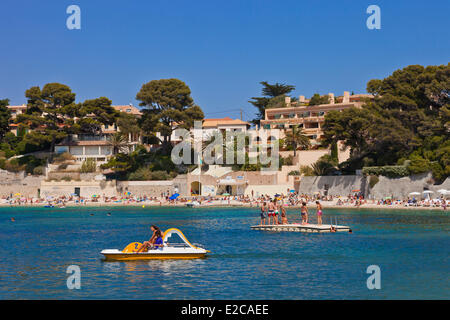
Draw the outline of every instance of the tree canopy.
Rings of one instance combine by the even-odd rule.
[[[377,79],[369,81],[367,85],[367,91],[375,96],[374,102],[369,102],[361,109],[351,108],[340,112],[334,111],[330,112],[325,116],[324,131],[324,144],[328,145],[339,140],[343,141],[345,145],[351,148],[351,155],[349,161],[343,164],[344,169],[358,169],[364,166],[376,166],[403,164],[406,160],[410,160],[411,172],[415,173],[432,171],[436,180],[441,181],[450,175],[450,134],[449,121],[450,99],[450,64],[446,65],[425,67],[417,65],[409,66],[403,69],[395,71],[392,75],[382,80]]]
[[[32,87],[25,92],[25,95],[28,100],[26,105],[28,106],[26,114],[17,115],[17,122],[20,123],[33,131],[28,134],[24,137],[24,143],[29,144],[38,149],[48,145],[52,152],[57,141],[66,137],[73,124],[73,120],[71,116],[76,112],[75,95],[67,85],[56,83],[47,83],[41,90],[38,86]]]
[[[9,133],[9,126],[11,117],[11,113],[9,109],[7,107],[9,104],[9,99],[4,99],[0,100],[0,139],[4,139],[3,138],[8,131]]]
[[[311,98],[309,102],[309,106],[313,106],[318,105],[331,103],[329,101],[329,97],[330,96],[326,95],[321,96],[320,94],[316,93]]]
[[[113,125],[116,121],[119,116],[119,112],[117,111],[111,106],[112,102],[111,100],[105,97],[101,97],[95,99],[87,100],[82,103],[78,104],[77,114],[81,118],[76,121],[77,129],[80,133],[96,134],[100,133],[102,129],[102,125]]]
[[[167,145],[170,144],[170,137],[174,128],[182,128],[189,129],[193,127],[195,120],[202,120],[204,115],[200,107],[194,104],[190,89],[184,82],[178,79],[163,79],[159,80],[153,80],[143,85],[135,98],[140,101],[140,106],[147,107],[143,112],[143,116],[141,122],[143,129],[149,133],[160,132],[164,139],[163,144]]]
[[[284,103],[284,96],[296,89],[295,86],[281,83],[270,84],[266,81],[259,82],[263,86],[262,91],[263,97],[253,97],[248,101],[258,109],[257,117],[251,121],[254,124],[259,124],[260,120],[264,119],[265,115],[265,109],[269,107],[277,107],[280,103]],[[272,100],[277,99],[279,100]]]

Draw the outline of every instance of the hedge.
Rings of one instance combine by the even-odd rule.
[[[401,165],[403,166],[392,166],[370,167],[364,167],[361,172],[365,175],[369,175],[384,176],[391,178],[403,177],[411,175],[410,174],[410,173],[406,166]]]

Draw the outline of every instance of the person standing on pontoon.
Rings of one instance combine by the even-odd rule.
[[[308,209],[306,205],[306,202],[302,202],[301,210],[302,224],[307,224],[308,222]]]
[[[261,211],[260,216],[261,214],[261,225],[265,225],[266,223],[266,210],[267,212],[266,202],[262,202]]]
[[[286,211],[286,210],[283,205],[280,205],[279,207],[279,211],[281,214],[281,222],[282,220],[281,224],[288,224],[287,216]]]
[[[322,206],[319,201],[316,201],[317,217],[317,223],[318,225],[322,225]]]
[[[276,211],[275,201],[276,201],[275,199],[272,201],[269,200],[268,207],[268,220],[269,226],[271,223],[271,216],[273,220],[273,224],[277,224],[276,221],[276,216],[275,209]]]

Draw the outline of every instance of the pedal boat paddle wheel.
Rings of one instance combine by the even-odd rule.
[[[191,244],[180,230],[175,228],[171,228],[164,232],[163,237],[163,246],[161,247],[138,253],[135,251],[143,244],[138,242],[133,242],[126,246],[122,251],[117,249],[106,249],[101,251],[101,253],[105,258],[105,260],[123,261],[138,260],[169,259],[189,259],[204,258],[209,251],[201,247]],[[170,243],[169,240],[173,235],[178,235],[178,238],[182,241]]]

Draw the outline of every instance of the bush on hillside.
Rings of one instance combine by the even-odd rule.
[[[95,160],[91,158],[89,158],[82,162],[82,164],[80,170],[81,173],[91,173],[96,172],[97,168],[97,165]]]
[[[364,167],[361,172],[365,175],[369,175],[384,176],[391,178],[404,177],[410,175],[410,173],[407,168],[406,166],[382,166],[378,167]]]

